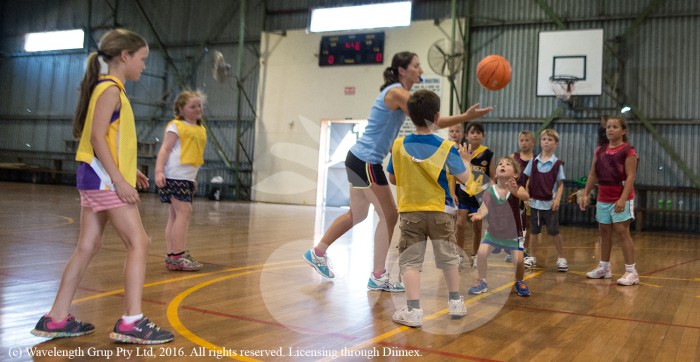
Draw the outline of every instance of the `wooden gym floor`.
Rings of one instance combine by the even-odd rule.
[[[400,326],[391,321],[392,313],[405,302],[403,293],[367,292],[366,283],[371,266],[372,223],[362,223],[329,250],[337,277],[325,281],[300,258],[341,210],[332,209],[316,211],[315,207],[255,203],[217,202],[196,198],[187,247],[204,265],[202,272],[172,272],[164,268],[164,228],[168,211],[154,194],[142,194],[141,212],[145,228],[151,237],[143,305],[144,313],[159,325],[176,333],[175,341],[166,345],[140,346],[111,343],[107,336],[123,310],[122,277],[125,248],[110,226],[105,234],[103,248],[91,265],[74,301],[72,313],[79,319],[96,324],[96,333],[78,338],[48,340],[34,337],[29,333],[40,316],[50,309],[63,268],[73,249],[79,230],[79,195],[73,187],[0,182],[0,291],[0,360],[123,360],[204,361],[229,359],[275,361],[364,361],[370,358],[391,361],[425,361],[465,360],[480,361],[610,361],[700,361],[700,238],[693,235],[662,233],[633,233],[642,285],[624,288],[613,284],[623,271],[621,250],[613,246],[613,280],[587,280],[583,274],[597,264],[597,228],[561,227],[570,270],[567,274],[554,271],[556,257],[550,240],[540,241],[538,255],[539,268],[526,273],[533,296],[524,299],[512,293],[513,266],[503,262],[503,254],[489,257],[489,293],[475,297],[465,294],[475,277],[475,270],[463,271],[461,283],[469,314],[461,320],[450,320],[446,313],[446,288],[431,259],[427,258],[422,278],[422,306],[427,317],[421,330]],[[397,276],[397,250],[392,247],[390,254],[393,276]]]

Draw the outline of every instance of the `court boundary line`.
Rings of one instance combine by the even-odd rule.
[[[207,273],[199,273],[145,284],[143,288],[209,276],[224,273],[252,269],[243,272],[208,280],[191,287],[181,293],[169,302],[161,302],[157,304],[168,304],[167,318],[173,327],[181,327],[182,329],[174,328],[179,334],[194,343],[207,349],[222,353],[222,357],[228,357],[244,361],[259,361],[243,356],[230,356],[225,354],[225,347],[218,346],[199,337],[184,326],[177,315],[177,308],[186,297],[200,289],[215,283],[245,275],[263,272],[267,270],[275,270],[293,268],[301,268],[301,266],[289,266],[274,268],[265,268],[270,265],[282,265],[296,262],[296,260],[252,265],[225,269]],[[556,310],[509,304],[513,308],[519,308],[537,311],[560,313],[579,316],[648,324],[670,327],[700,329],[700,326],[681,325],[663,322],[657,322],[615,317],[602,316],[562,310]],[[388,338],[404,331],[414,329],[406,326],[400,326],[393,330],[372,338],[366,341],[351,347],[345,347],[351,350],[357,350],[374,344],[392,346],[391,342],[383,341]],[[640,275],[645,278],[696,282],[700,281],[700,278],[679,278],[657,277],[649,275],[678,266],[694,262],[700,259],[695,259]],[[465,303],[472,304],[493,294],[500,292],[506,288],[512,287],[513,283],[508,283],[489,292],[466,300]],[[96,299],[106,296],[122,294],[124,289],[120,289],[85,298],[78,299],[73,302],[81,302]],[[425,320],[431,320],[449,312],[445,309],[425,317]],[[213,314],[218,313],[195,307],[183,306],[183,309]],[[434,351],[423,347],[405,346],[403,347],[424,350],[429,353],[439,355],[441,351]],[[174,315],[177,320],[177,324],[171,320],[171,309],[175,300],[181,297],[174,309]],[[543,274],[546,270],[537,270],[524,278],[530,279]],[[468,359],[484,361],[491,361],[472,356],[464,355],[462,359]],[[204,346],[187,337],[192,336],[202,341]],[[584,272],[570,271],[574,274],[580,275]],[[217,314],[232,319],[234,315],[228,316]],[[250,319],[249,321],[255,323],[260,321]],[[285,326],[279,323],[280,328]],[[646,285],[653,286],[646,283],[641,283]],[[451,357],[460,358],[456,355]],[[189,291],[186,295],[182,294]]]
[[[223,270],[204,273],[194,273],[190,275],[163,280],[144,284],[143,289],[150,287],[192,279],[199,278],[216,274],[232,272],[249,269],[262,268],[264,269],[267,265],[273,265],[288,264],[297,261],[293,260],[288,260],[288,261],[269,263],[223,269]],[[108,296],[122,294],[124,293],[124,288],[115,290],[73,300],[73,303],[79,303]]]

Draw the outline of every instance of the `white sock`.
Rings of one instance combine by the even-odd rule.
[[[143,318],[145,316],[142,314],[138,314],[140,315],[128,316],[124,315],[123,314],[122,319],[125,323],[126,324],[132,324],[137,321]]]
[[[636,268],[636,263],[634,264],[630,264],[632,265],[625,264],[625,268],[626,272],[633,274],[635,274],[637,273]]]
[[[610,262],[608,261],[600,261],[599,266],[600,264],[600,267],[607,271],[608,270],[610,269]]]

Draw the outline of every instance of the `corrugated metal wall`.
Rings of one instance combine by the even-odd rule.
[[[170,106],[181,78],[190,86],[202,89],[208,94],[207,117],[226,154],[234,160],[238,93],[233,78],[221,84],[211,78],[211,52],[218,49],[235,68],[238,41],[239,1],[215,0],[194,1],[190,0],[121,0],[113,2],[72,0],[42,1],[36,0],[18,1],[0,0],[0,128],[0,148],[25,152],[31,147],[33,151],[58,152],[64,149],[63,139],[70,137],[70,121],[76,101],[75,89],[82,76],[86,52],[78,52],[28,56],[20,51],[25,32],[92,26],[94,42],[109,27],[118,24],[139,32],[149,39],[152,50],[147,72],[138,84],[128,84],[128,91],[134,102],[142,140],[152,141],[162,137],[162,128],[171,114]],[[695,142],[700,134],[700,105],[695,92],[700,80],[700,70],[694,65],[700,57],[700,3],[694,0],[599,0],[593,1],[560,0],[546,2],[569,29],[603,28],[607,45],[622,48],[623,63],[617,62],[606,52],[605,69],[621,71],[621,89],[627,96],[625,102],[634,106],[653,123],[692,171],[700,170],[700,160]],[[496,110],[485,120],[487,132],[486,143],[501,154],[515,151],[517,133],[524,128],[534,130],[559,106],[553,97],[535,97],[536,76],[527,69],[536,69],[538,33],[559,29],[536,1],[508,0],[457,1],[458,15],[471,14],[470,75],[482,56],[494,53],[506,55],[514,69],[513,78],[508,87],[498,92],[485,91],[470,78],[466,97],[469,104],[477,102],[496,106]],[[245,93],[253,104],[257,103],[258,51],[260,31],[306,28],[309,7],[330,5],[328,1],[292,0],[288,1],[247,1],[243,82]],[[559,153],[567,162],[567,176],[572,180],[585,176],[591,161],[599,116],[617,113],[621,104],[607,95],[597,97],[580,97],[575,100],[575,110],[570,109],[551,125],[562,135]],[[631,142],[640,154],[638,184],[671,187],[695,185],[639,121],[632,119],[630,125]],[[449,21],[451,1],[414,0],[413,18]],[[223,163],[214,149],[209,148],[205,157],[210,168],[200,173],[200,183],[223,172],[227,183],[234,183],[235,173],[224,171]],[[244,98],[240,111],[244,147],[250,151],[253,146],[254,114]],[[683,206],[700,212],[700,203],[691,196]],[[657,6],[636,28],[635,22],[652,4]],[[162,40],[173,63],[167,60],[157,37]],[[253,166],[243,156],[245,169]]]
[[[239,1],[206,1],[206,7],[200,2],[188,0],[164,1],[117,1],[113,2],[66,0],[48,2],[31,0],[27,1],[1,1],[0,50],[0,149],[4,150],[0,160],[11,161],[26,159],[33,151],[35,158],[31,163],[43,166],[51,165],[51,157],[71,158],[64,141],[71,139],[71,120],[77,101],[77,89],[84,73],[86,51],[71,51],[36,55],[23,53],[23,35],[28,32],[77,28],[92,29],[88,40],[91,52],[105,30],[117,23],[148,38],[151,50],[146,69],[139,82],[127,82],[127,91],[135,112],[140,142],[157,142],[162,139],[164,126],[172,117],[172,101],[182,87],[196,88],[206,93],[208,101],[204,111],[209,127],[221,146],[221,150],[239,172],[228,169],[215,148],[208,146],[205,155],[206,165],[199,174],[199,183],[205,185],[212,176],[222,176],[227,184],[234,185],[239,177],[243,188],[240,199],[247,197],[250,180],[254,142],[255,109],[257,90],[259,39],[263,24],[264,3],[247,1],[246,24],[240,83],[243,89],[239,110],[238,101],[239,93],[235,75],[239,35]],[[212,54],[220,50],[231,67],[228,78],[221,83],[212,78]],[[154,170],[155,158],[143,158],[139,161]],[[236,147],[237,132],[240,132],[241,152]],[[63,169],[69,170],[74,166],[67,162]],[[235,197],[230,189],[227,197]],[[199,193],[207,192],[204,186]]]

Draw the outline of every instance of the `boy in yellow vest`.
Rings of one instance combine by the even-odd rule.
[[[451,174],[466,185],[470,177],[468,165],[471,155],[468,150],[460,147],[459,151],[453,147],[454,142],[443,139],[433,133],[436,129],[435,124],[439,117],[440,98],[434,93],[426,90],[419,90],[409,97],[407,104],[409,115],[417,129],[413,134],[396,139],[393,144],[390,163],[387,168],[390,183],[396,184],[401,234],[399,245],[400,254],[399,262],[406,293],[407,305],[394,313],[393,322],[413,327],[421,327],[423,320],[423,311],[420,307],[420,274],[427,244],[427,237],[431,239],[434,252],[436,267],[443,270],[449,295],[448,300],[449,315],[453,318],[459,318],[467,314],[463,298],[459,292],[459,256],[455,242],[453,219],[452,215],[456,209],[450,190],[447,175]]]

